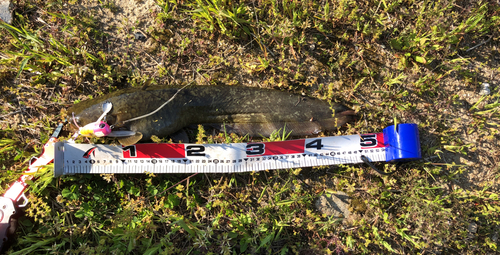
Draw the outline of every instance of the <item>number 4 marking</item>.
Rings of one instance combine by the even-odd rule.
[[[316,148],[317,150],[321,150],[322,146],[323,147],[322,143],[322,139],[314,139],[316,140],[311,141],[313,142],[307,143],[305,147],[308,148]]]

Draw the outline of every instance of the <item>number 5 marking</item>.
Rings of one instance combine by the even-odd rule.
[[[361,135],[360,142],[361,147],[373,147],[377,146],[377,143],[376,134],[369,134],[365,135]]]

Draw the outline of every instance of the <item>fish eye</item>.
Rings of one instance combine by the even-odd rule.
[[[111,124],[115,124],[116,122],[116,116],[111,115],[107,115],[105,121],[106,122],[111,125]]]

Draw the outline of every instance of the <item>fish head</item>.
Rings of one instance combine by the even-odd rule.
[[[88,107],[83,108],[78,105],[76,105],[67,110],[70,115],[69,120],[70,124],[70,129],[74,131],[78,131],[85,128],[86,132],[90,132],[90,130],[96,130],[96,132],[105,132],[102,134],[106,134],[108,129],[111,130],[113,126],[117,124],[118,119],[116,115],[110,113],[109,110],[105,115],[102,108],[100,104],[95,104]]]

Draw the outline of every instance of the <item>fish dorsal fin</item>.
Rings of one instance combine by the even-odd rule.
[[[120,144],[124,146],[127,146],[135,144],[141,140],[143,136],[142,133],[138,132],[137,131],[134,135],[126,137],[121,137],[117,138]]]

